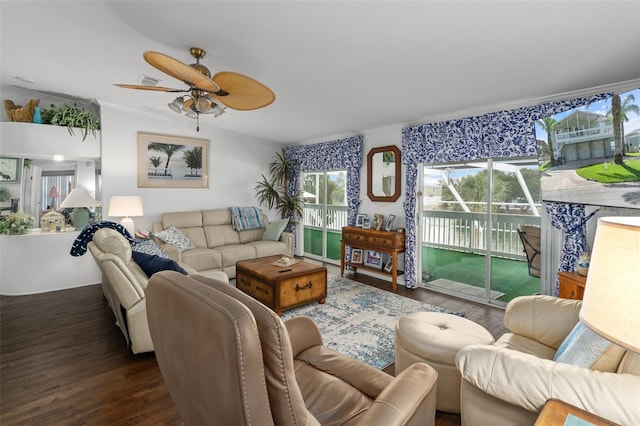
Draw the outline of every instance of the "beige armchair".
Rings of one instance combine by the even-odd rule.
[[[563,299],[548,296],[524,296],[512,300],[507,306],[504,317],[504,323],[511,332],[504,335],[493,345],[474,345],[463,348],[456,356],[456,363],[462,375],[461,396],[461,413],[463,425],[533,425],[547,399],[555,398],[622,425],[640,425],[640,356],[616,346],[604,353],[590,369],[553,361],[554,355],[563,341],[579,320],[578,315],[582,301]]]
[[[435,386],[437,372],[424,363],[414,364],[395,378],[366,364],[352,359],[323,346],[319,331],[311,319],[300,317],[284,322],[273,311],[230,285],[200,276],[189,277],[170,271],[154,274],[148,283],[148,312],[151,334],[156,350],[156,356],[165,381],[185,423],[191,425],[218,424],[241,425],[394,425],[433,424],[435,415]]]

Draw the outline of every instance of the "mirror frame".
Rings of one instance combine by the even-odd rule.
[[[400,197],[401,189],[401,152],[399,148],[393,144],[389,146],[377,147],[370,150],[367,156],[367,193],[370,200],[380,202],[394,202]],[[373,156],[378,153],[382,153],[387,151],[391,151],[396,155],[395,168],[395,189],[392,195],[388,196],[378,196],[373,194],[372,185]]]

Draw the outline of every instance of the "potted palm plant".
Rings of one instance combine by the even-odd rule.
[[[259,204],[275,210],[280,213],[283,219],[288,218],[291,220],[288,226],[289,230],[292,224],[291,218],[294,214],[301,217],[303,213],[303,208],[302,189],[291,195],[288,191],[289,180],[295,170],[296,162],[286,158],[284,150],[276,154],[276,158],[273,162],[269,164],[269,175],[268,179],[263,173],[261,182],[257,182],[255,187],[257,199]]]

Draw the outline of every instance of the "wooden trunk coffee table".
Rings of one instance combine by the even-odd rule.
[[[295,264],[285,267],[276,266],[272,264],[282,256],[271,256],[236,262],[236,287],[274,310],[278,315],[282,316],[282,311],[297,306],[315,301],[321,304],[325,303],[327,291],[327,268],[321,265],[300,260]]]

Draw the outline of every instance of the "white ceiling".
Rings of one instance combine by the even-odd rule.
[[[214,72],[226,70],[244,73],[264,83],[277,94],[274,104],[257,111],[229,111],[218,118],[206,116],[201,119],[223,130],[284,143],[293,143],[357,132],[361,130],[476,112],[485,112],[496,107],[640,78],[640,1],[523,1],[339,1],[232,1],[0,1],[1,24],[1,84],[62,93],[83,98],[94,98],[103,103],[161,114],[169,120],[190,121],[165,107],[176,94],[120,89],[112,83],[138,83],[141,73],[161,79],[160,85],[182,88],[183,84],[160,72],[142,60],[144,50],[160,51],[186,63],[193,63],[187,49],[195,45],[208,51],[202,63]],[[30,85],[15,77],[34,81]]]

